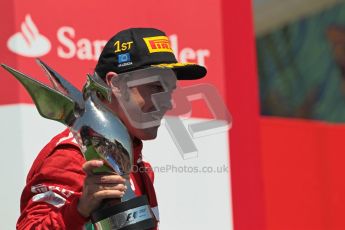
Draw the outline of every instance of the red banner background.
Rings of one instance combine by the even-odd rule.
[[[203,64],[208,68],[208,74],[205,79],[194,82],[183,82],[182,85],[202,83],[209,83],[217,87],[233,116],[233,127],[230,132],[232,193],[233,200],[234,225],[236,230],[253,229],[257,230],[264,229],[265,216],[262,172],[260,151],[258,93],[251,0],[242,1],[210,0],[197,1],[193,0],[187,1],[159,2],[151,0],[146,1],[124,2],[105,0],[96,2],[84,1],[71,1],[63,0],[58,3],[54,2],[37,0],[30,1],[4,0],[0,9],[0,20],[4,22],[0,35],[0,61],[29,74],[40,81],[47,82],[46,78],[32,58],[18,55],[9,50],[7,44],[8,39],[17,32],[23,32],[21,28],[26,16],[29,14],[42,35],[48,38],[51,44],[51,49],[42,59],[80,88],[84,82],[86,73],[92,72],[95,65],[96,47],[93,45],[101,40],[106,40],[119,30],[130,27],[153,27],[160,28],[173,38],[177,38],[174,43],[177,48],[178,59]],[[0,90],[0,105],[32,102],[23,88],[3,70],[0,70],[1,79]],[[205,117],[208,113],[207,109],[197,107],[197,112],[193,112],[193,117]],[[78,55],[78,51],[81,57],[83,52],[91,52],[91,60],[82,60]]]

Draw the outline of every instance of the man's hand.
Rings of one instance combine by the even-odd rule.
[[[99,207],[103,199],[110,198],[122,198],[127,188],[124,184],[126,179],[118,175],[97,175],[93,174],[92,170],[100,167],[103,165],[103,161],[97,160],[91,160],[83,163],[83,169],[87,175],[84,181],[84,184],[82,194],[79,200],[78,206],[77,208],[80,214],[85,217],[89,217],[92,212]]]

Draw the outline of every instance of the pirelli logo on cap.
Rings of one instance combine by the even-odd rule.
[[[155,36],[153,37],[149,37],[143,38],[148,48],[150,53],[161,52],[169,52],[173,53],[173,51],[171,48],[170,43],[168,37],[164,36]]]

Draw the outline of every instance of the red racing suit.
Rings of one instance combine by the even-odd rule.
[[[81,168],[85,160],[75,140],[67,128],[66,130],[54,137],[41,151],[35,160],[28,174],[25,187],[22,193],[21,200],[21,214],[17,222],[17,229],[22,230],[26,229],[47,230],[57,229],[66,230],[76,230],[83,229],[83,226],[90,220],[80,215],[77,209],[78,200],[81,195],[82,187],[84,182],[85,174]],[[141,169],[131,173],[130,178],[131,186],[136,195],[146,194],[148,198],[153,212],[158,222],[159,220],[158,208],[153,185],[154,175],[151,166],[147,163],[141,160],[141,152],[142,146],[141,141],[139,146],[134,148],[134,162],[138,162],[134,165]]]

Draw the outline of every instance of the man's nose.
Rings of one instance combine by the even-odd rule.
[[[134,88],[131,89],[133,94],[132,94],[134,98],[135,103],[141,108],[143,108],[143,107],[145,104],[145,100],[141,94],[140,93],[138,89],[134,87]]]
[[[146,103],[144,98],[139,94],[138,95],[137,102],[139,107],[142,108],[144,107],[145,103]]]

